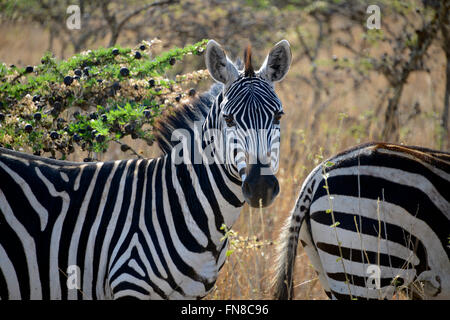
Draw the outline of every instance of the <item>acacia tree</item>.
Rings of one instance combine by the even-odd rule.
[[[49,38],[48,50],[53,52],[53,43],[60,40],[63,44],[60,56],[64,59],[66,46],[72,45],[73,51],[77,53],[89,47],[100,40],[109,37],[108,46],[114,46],[117,42],[121,33],[126,30],[135,30],[126,28],[132,22],[136,25],[146,25],[146,19],[150,16],[159,12],[166,7],[179,2],[179,0],[146,0],[142,1],[128,0],[105,0],[93,1],[79,0],[75,2],[70,0],[6,0],[0,7],[2,13],[0,17],[3,21],[18,21],[22,20],[36,23],[48,30]],[[72,30],[67,28],[66,23],[68,17],[67,8],[72,5],[78,5],[80,9],[81,28]]]
[[[306,59],[311,66],[310,73],[300,76],[299,79],[309,85],[313,93],[311,109],[314,113],[312,130],[316,130],[318,116],[330,103],[338,95],[343,93],[330,94],[330,89],[327,84],[331,78],[336,82],[343,75],[340,71],[345,70],[347,79],[353,79],[353,90],[370,80],[372,73],[380,74],[386,79],[388,86],[380,89],[379,101],[374,101],[378,113],[384,107],[384,120],[380,138],[386,141],[398,141],[400,124],[399,106],[404,87],[412,73],[418,71],[432,72],[427,64],[430,59],[430,48],[433,43],[441,44],[448,61],[449,27],[449,1],[423,1],[415,0],[393,1],[384,0],[372,1],[369,5],[377,5],[381,10],[382,22],[380,30],[368,30],[367,25],[369,2],[360,0],[328,0],[324,1],[300,0],[263,1],[254,0],[253,4],[263,6],[273,5],[291,12],[292,16],[298,16],[294,29],[300,44],[298,59]],[[439,145],[443,150],[448,143],[449,93],[450,85],[447,80],[445,97],[443,103]],[[339,46],[345,49],[351,57],[338,57],[329,52],[327,63],[319,55],[333,46]],[[408,120],[421,112],[416,104],[408,107]],[[361,42],[354,38],[354,33],[363,35]]]
[[[421,1],[409,1],[399,2],[379,1],[378,5],[383,9],[384,17],[396,22],[392,25],[385,23],[379,33],[376,41],[384,44],[391,49],[391,53],[383,52],[379,54],[375,54],[362,48],[355,48],[349,40],[339,40],[337,43],[354,53],[357,57],[367,59],[374,71],[383,75],[386,79],[389,85],[382,96],[382,100],[387,99],[387,104],[384,116],[384,126],[380,137],[386,141],[398,141],[400,124],[398,109],[403,90],[411,73],[418,71],[431,72],[426,62],[430,59],[429,50],[432,43],[436,41],[440,42],[439,33],[441,29],[444,39],[449,22],[448,20],[450,3],[443,1],[439,2]],[[348,17],[351,21],[360,22],[355,25],[364,25],[364,6],[358,10],[354,10],[351,15],[340,7],[340,14]],[[410,114],[414,115],[420,112],[417,105],[410,105]],[[443,115],[443,120],[448,113],[444,102]],[[442,139],[439,143],[442,149]],[[373,32],[376,36],[378,32]],[[444,95],[448,97],[448,92]]]
[[[205,48],[207,40],[195,44],[170,50],[158,55],[154,55],[154,47],[158,45],[159,41],[143,42],[134,48],[125,48],[117,47],[85,51],[66,60],[58,60],[48,53],[42,58],[40,65],[21,68],[0,64],[0,146],[11,149],[24,151],[48,157],[66,159],[68,155],[79,149],[88,153],[85,161],[94,161],[97,155],[106,152],[111,143],[121,144],[121,150],[125,152],[131,151],[136,156],[141,156],[129,146],[122,142],[125,137],[144,141],[151,146],[153,142],[153,124],[162,112],[168,112],[171,108],[180,104],[187,103],[197,92],[187,86],[206,78],[208,72],[200,70],[172,78],[167,76],[167,71],[187,55],[201,55]]]
[[[250,1],[236,0],[213,0],[209,1],[185,0],[164,8],[162,14],[152,16],[148,32],[160,38],[166,39],[168,43],[173,43],[180,46],[193,42],[200,38],[220,39],[222,44],[227,48],[227,52],[233,57],[241,56],[242,52],[238,51],[249,43],[257,49],[265,49],[267,44],[286,34],[289,23],[286,19],[286,13],[274,6],[268,6],[261,10]],[[257,58],[260,50],[254,50]]]
[[[449,123],[450,103],[450,19],[449,8],[450,4],[447,1],[445,10],[447,11],[447,15],[442,15],[442,20],[440,24],[440,28],[442,39],[442,47],[445,53],[446,59],[446,79],[445,92],[444,103],[441,121],[441,150],[450,149],[450,127]]]
[[[417,71],[436,72],[430,69],[430,52],[433,44],[438,44],[447,56],[447,79],[450,79],[450,53],[448,1],[391,0],[378,0],[369,2],[381,8],[382,21],[381,30],[368,30],[367,25],[367,0],[325,0],[321,1],[305,0],[215,0],[209,1],[191,0],[179,1],[171,0],[133,1],[103,0],[91,2],[79,0],[83,28],[75,33],[65,28],[66,9],[69,1],[42,0],[24,1],[7,1],[2,4],[3,17],[10,19],[30,19],[48,27],[50,40],[54,38],[72,44],[76,52],[88,47],[98,40],[104,38],[110,46],[121,40],[121,35],[132,35],[137,41],[159,37],[167,43],[183,46],[203,38],[219,38],[234,58],[242,54],[236,50],[250,42],[258,49],[262,49],[275,38],[294,37],[294,61],[303,64],[307,63],[311,68],[304,73],[296,76],[299,82],[304,83],[310,88],[312,95],[310,110],[313,114],[312,131],[317,131],[320,116],[336,99],[352,92],[357,92],[376,75],[382,75],[388,86],[372,89],[380,93],[373,102],[376,115],[384,111],[382,127],[379,138],[388,141],[399,141],[399,128],[420,113],[420,107],[414,104],[406,108],[407,117],[402,120],[399,114],[399,107],[404,87],[411,75]],[[449,128],[450,80],[447,80],[446,92],[442,107],[439,137],[439,145],[443,150],[449,147]],[[342,47],[349,53],[345,56],[337,56],[329,48]],[[198,69],[202,62],[198,60],[190,60]],[[342,85],[349,78],[353,86]],[[181,65],[176,70],[183,71]]]

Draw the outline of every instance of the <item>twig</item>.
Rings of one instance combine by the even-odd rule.
[[[140,159],[142,159],[144,158],[131,147],[128,145],[127,145],[129,149],[134,155]],[[119,144],[119,145],[123,145],[125,144],[120,141],[116,140],[111,140]]]

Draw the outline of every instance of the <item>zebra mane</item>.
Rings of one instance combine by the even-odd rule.
[[[434,150],[428,148],[417,146],[407,146],[383,142],[368,142],[350,148],[343,152],[337,154],[333,158],[339,158],[339,157],[350,153],[358,149],[362,149],[366,147],[369,147],[375,150],[385,149],[394,152],[398,152],[409,155],[414,158],[419,159],[422,161],[442,170],[447,171],[449,170],[450,162],[450,153],[444,151],[440,151]]]
[[[252,54],[251,45],[249,44],[244,53],[245,63],[245,69],[244,73],[246,77],[253,77],[255,76],[255,72],[253,67],[252,65],[251,56]]]
[[[155,135],[155,139],[159,147],[164,154],[168,154],[175,145],[179,143],[179,141],[171,141],[173,131],[178,129],[193,130],[195,121],[203,121],[206,117],[217,96],[222,93],[223,84],[219,83],[216,83],[211,86],[210,90],[200,94],[198,98],[194,99],[191,103],[177,107],[162,115],[156,122],[154,126]]]

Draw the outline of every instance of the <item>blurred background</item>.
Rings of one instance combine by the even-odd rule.
[[[258,68],[272,46],[283,38],[291,43],[293,60],[289,75],[275,87],[286,113],[282,121],[282,139],[279,178],[281,191],[275,203],[269,208],[258,210],[245,207],[232,232],[232,250],[216,284],[208,299],[270,299],[270,281],[275,246],[280,228],[294,204],[303,180],[321,160],[356,144],[371,141],[386,141],[450,151],[449,119],[450,77],[450,1],[428,0],[334,0],[320,1],[298,0],[151,0],[65,1],[43,0],[12,1],[4,0],[0,3],[0,62],[22,66],[38,64],[44,53],[50,50],[58,59],[65,59],[81,51],[117,45],[124,47],[134,46],[143,40],[158,38],[162,41],[162,50],[179,47],[206,39],[214,39],[223,45],[231,59],[241,58],[248,43],[253,45],[253,63]],[[303,249],[299,248],[295,279],[296,299],[326,299]],[[191,70],[205,69],[203,57],[191,57],[174,68],[171,76]],[[80,29],[67,28],[68,6],[78,5],[81,17]],[[129,140],[129,144],[144,156],[153,157],[161,154],[157,148]],[[101,159],[115,159],[131,157],[112,147]],[[212,80],[204,80],[197,85],[200,91],[208,88]],[[70,160],[80,160],[83,156],[75,153]]]

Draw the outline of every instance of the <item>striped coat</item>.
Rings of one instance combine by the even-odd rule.
[[[390,298],[398,288],[407,289],[409,296],[416,298],[450,298],[450,250],[449,246],[450,226],[450,154],[417,147],[411,147],[382,143],[370,143],[353,148],[327,160],[312,171],[303,184],[296,204],[284,228],[279,248],[278,267],[274,282],[276,298],[293,298],[293,272],[297,242],[301,241],[325,291],[330,298],[345,299],[368,299]]]
[[[252,70],[250,55],[247,53],[246,70],[239,71],[229,60],[220,46],[212,39],[208,44],[205,55],[207,67],[213,78],[220,82],[189,104],[179,107],[161,119],[156,126],[157,140],[164,153],[160,158],[89,163],[73,163],[42,158],[0,148],[0,299],[116,299],[126,297],[145,299],[195,299],[203,297],[212,289],[226,256],[227,240],[224,226],[231,228],[236,220],[244,203],[267,206],[277,196],[279,189],[274,173],[278,164],[278,148],[271,148],[272,140],[279,141],[279,115],[281,104],[274,91],[273,82],[280,81],[289,69],[291,56],[288,41],[281,41],[272,49],[258,73],[246,71]],[[209,130],[219,133],[227,143],[220,151],[228,155],[227,162],[205,162],[203,158],[212,152],[214,161],[219,158],[219,148],[206,149],[211,145],[216,147],[222,139],[208,134]],[[247,144],[244,138],[237,151],[235,145],[227,142],[239,140],[233,135],[243,128],[255,131],[253,137],[259,144]],[[269,164],[249,163],[248,159],[260,159],[262,145],[264,156],[270,159]],[[180,149],[180,140],[189,141],[189,147]]]
[[[226,242],[220,240],[223,236],[222,223],[231,226],[238,216],[243,200],[239,181],[228,178],[219,165],[215,166],[173,164],[169,154],[157,159],[143,160],[131,160],[91,163],[71,163],[47,159],[0,149],[0,294],[1,298],[44,299],[102,299],[125,296],[160,298],[195,298],[205,295],[212,287],[225,257]],[[66,284],[70,277],[70,266],[75,266],[80,274],[74,274],[79,290],[69,288]]]

